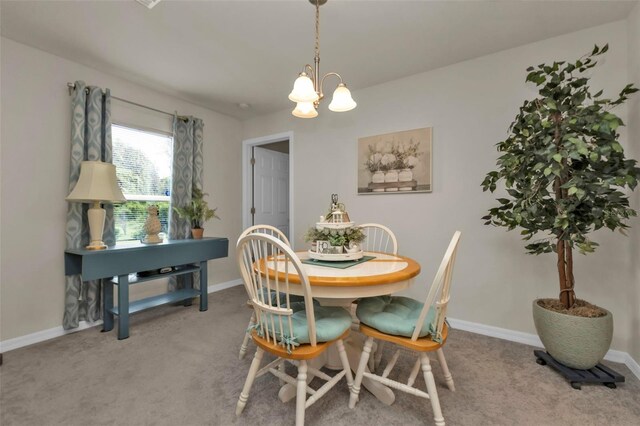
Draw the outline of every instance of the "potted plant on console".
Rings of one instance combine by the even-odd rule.
[[[483,190],[495,191],[499,182],[503,181],[508,195],[497,199],[499,205],[490,209],[484,224],[506,227],[510,230],[521,227],[524,240],[529,241],[525,248],[529,254],[556,253],[560,288],[559,299],[538,299],[532,304],[535,326],[546,350],[557,361],[574,369],[589,369],[598,364],[608,350],[613,334],[613,315],[606,310],[576,298],[574,291],[573,248],[584,254],[593,252],[598,245],[588,237],[591,232],[604,227],[622,231],[629,226],[624,221],[637,214],[629,205],[627,188],[632,190],[636,187],[640,173],[635,160],[625,158],[617,130],[624,122],[610,110],[624,103],[630,95],[638,90],[630,84],[623,88],[615,100],[601,98],[602,92],[591,93],[588,74],[597,63],[597,58],[609,49],[606,44],[603,48],[596,46],[591,53],[574,62],[556,62],[528,68],[527,82],[535,83],[540,96],[524,102],[510,127],[508,138],[496,145],[501,155],[497,161],[497,170],[488,173],[482,184]]]
[[[173,210],[182,218],[189,220],[192,227],[191,232],[194,239],[201,239],[203,235],[203,223],[213,218],[221,219],[216,213],[217,208],[213,209],[209,208],[207,201],[204,200],[204,196],[209,195],[195,186],[192,189],[192,198],[190,203],[183,207],[174,207]]]

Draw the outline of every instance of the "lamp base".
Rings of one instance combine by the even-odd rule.
[[[92,241],[89,245],[85,247],[85,249],[90,250],[102,250],[107,249],[108,246],[101,241]]]
[[[101,206],[99,201],[94,201],[92,207],[88,209],[87,213],[90,233],[90,244],[84,248],[88,250],[102,250],[107,248],[106,244],[102,241],[104,225],[105,224],[106,212]]]

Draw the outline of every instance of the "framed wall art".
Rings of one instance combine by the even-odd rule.
[[[358,194],[378,194],[423,193],[432,191],[432,127],[358,138]]]

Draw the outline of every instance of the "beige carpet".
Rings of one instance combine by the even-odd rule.
[[[244,307],[246,298],[242,286],[209,295],[209,311],[200,314],[196,304],[188,308],[167,306],[132,316],[130,339],[118,341],[115,330],[105,334],[94,328],[4,354],[4,364],[0,368],[0,423],[4,425],[294,425],[295,402],[282,403],[277,399],[278,381],[270,375],[257,379],[247,406],[241,418],[235,418],[234,410],[251,358],[239,361],[236,354],[251,311]],[[445,348],[448,362],[456,383],[456,392],[452,393],[444,385],[437,362],[432,362],[445,419],[448,425],[640,425],[640,381],[623,365],[606,363],[626,376],[627,382],[612,390],[600,385],[584,386],[582,390],[574,390],[553,370],[535,364],[532,347],[453,330]],[[337,386],[321,400],[307,409],[307,425],[404,425],[433,424],[429,402],[397,391],[393,406],[383,406],[369,392],[364,392],[355,410],[348,410],[348,392],[345,385]],[[401,356],[399,363],[407,376],[413,360]]]

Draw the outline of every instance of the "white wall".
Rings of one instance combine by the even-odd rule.
[[[630,324],[631,330],[635,330],[635,335],[631,342],[629,353],[640,364],[640,242],[640,218],[636,217],[631,223],[633,227],[629,234],[632,246],[630,252],[630,265],[632,269],[632,293],[629,299]],[[629,81],[635,83],[636,87],[640,88],[640,3],[638,3],[629,16],[627,22],[628,27]],[[630,144],[628,154],[640,162],[640,92],[637,92],[630,100],[629,104],[628,131]],[[635,192],[632,205],[640,212],[640,187]]]
[[[508,127],[524,99],[533,97],[536,93],[524,83],[527,67],[546,61],[578,58],[598,44],[610,43],[610,51],[593,77],[593,88],[604,88],[606,93],[614,97],[627,81],[627,28],[624,20],[513,49],[354,92],[358,107],[351,112],[338,114],[327,111],[327,99],[321,104],[319,117],[311,120],[294,119],[288,110],[243,122],[243,138],[247,139],[293,130],[295,139],[291,147],[295,160],[295,244],[301,248],[303,233],[328,206],[330,193],[339,193],[352,219],[360,223],[379,222],[388,225],[398,236],[400,252],[419,261],[424,269],[418,283],[409,293],[422,299],[454,230],[462,230],[462,237],[454,281],[451,317],[524,332],[534,332],[531,311],[532,301],[538,297],[556,297],[559,291],[553,255],[535,256],[525,255],[518,233],[485,226],[480,219],[495,202],[493,196],[482,192],[480,184],[486,173],[494,168],[497,154],[493,145],[506,137]],[[356,195],[357,139],[361,137],[430,126],[434,129],[433,194]],[[628,301],[632,286],[628,239],[608,232],[599,232],[595,237],[602,247],[590,257],[576,256],[577,295],[613,311],[616,323],[613,349],[627,351],[631,348],[632,332]],[[342,76],[355,84],[356,76]],[[624,120],[627,115],[625,110],[619,110]]]
[[[1,297],[0,340],[5,340],[60,326],[62,322],[64,302],[64,275],[63,252],[65,245],[66,196],[68,189],[70,130],[71,115],[67,83],[82,79],[88,84],[110,88],[113,95],[170,112],[177,110],[180,114],[197,116],[204,120],[204,190],[210,194],[210,206],[217,206],[222,220],[207,222],[205,236],[220,236],[235,240],[241,229],[241,169],[241,125],[238,120],[148,89],[121,79],[21,44],[2,37],[1,44],[2,129],[0,224],[2,258],[0,268]],[[163,130],[170,129],[170,118],[123,104],[113,100],[113,120]],[[238,279],[237,268],[231,257],[209,262],[209,285]],[[132,292],[132,299],[141,296]]]

